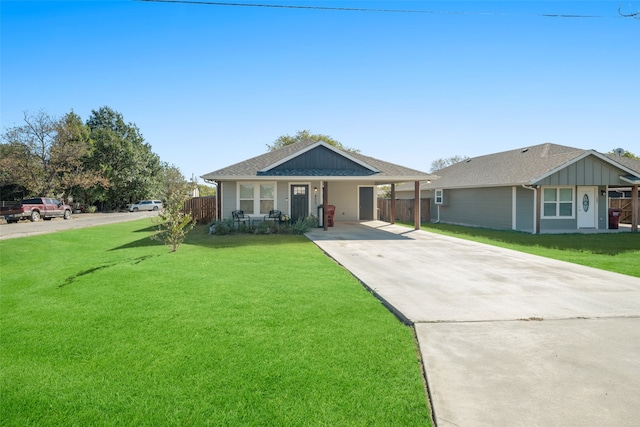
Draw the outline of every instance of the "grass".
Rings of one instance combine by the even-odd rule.
[[[165,425],[258,426],[320,426],[431,425],[419,361],[419,351],[411,329],[403,325],[349,274],[301,236],[209,236],[205,227],[196,227],[178,251],[172,254],[165,246],[148,238],[152,231],[149,219],[46,235],[0,241],[0,417],[3,426],[161,426]]]
[[[607,233],[591,234],[544,234],[536,235],[519,232],[466,227],[444,224],[422,224],[421,229],[428,231],[515,250],[523,252],[583,265],[637,277],[640,277],[640,233],[619,233],[611,234]]]

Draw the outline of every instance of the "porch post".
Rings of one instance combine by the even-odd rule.
[[[639,193],[639,186],[633,184],[631,194],[631,207],[632,211],[631,222],[631,232],[638,232],[639,210],[639,199],[638,201]]]
[[[216,216],[218,220],[218,221],[222,221],[221,203],[222,191],[222,182],[220,181],[216,181]]]
[[[421,215],[420,208],[420,181],[415,181],[414,200],[414,229],[419,231],[420,227],[420,213]]]
[[[326,231],[328,230],[327,218],[328,218],[327,214],[328,196],[328,181],[323,181],[323,230]]]
[[[390,199],[391,197],[390,204],[390,221],[388,221],[392,224],[395,224],[395,215],[396,217],[395,210],[395,201],[396,197],[395,192],[395,185],[393,182],[391,185]]]

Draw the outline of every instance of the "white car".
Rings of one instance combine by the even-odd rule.
[[[128,210],[131,212],[144,211],[157,211],[162,208],[162,201],[158,200],[143,200],[129,206]]]

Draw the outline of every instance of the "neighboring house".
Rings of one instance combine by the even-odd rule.
[[[431,198],[432,221],[498,229],[508,229],[534,233],[575,232],[607,229],[609,225],[608,191],[618,188],[629,188],[635,192],[635,225],[632,220],[632,229],[637,230],[638,188],[640,181],[640,161],[571,147],[546,143],[540,145],[472,158],[435,172],[438,178],[421,184],[422,197]],[[396,197],[402,198],[410,194],[412,185],[404,184],[396,188]]]
[[[376,186],[411,181],[415,183],[434,178],[431,174],[411,169],[352,152],[343,151],[327,143],[304,140],[224,168],[205,174],[202,178],[217,185],[219,197],[218,219],[231,218],[233,210],[240,210],[258,221],[273,209],[280,210],[294,221],[311,215],[321,215],[319,207],[332,205],[336,207],[335,220],[377,220]],[[326,230],[327,222],[322,210],[323,224]]]

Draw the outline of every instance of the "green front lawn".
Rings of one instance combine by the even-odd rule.
[[[127,425],[299,426],[408,426],[431,425],[419,362],[419,352],[411,329],[403,325],[351,276],[302,236],[209,236],[205,227],[197,227],[176,254],[149,238],[151,230],[149,219],[119,224],[18,239],[0,241],[0,413],[3,426],[123,426]]]
[[[420,226],[423,230],[502,247],[532,254],[579,264],[632,276],[640,277],[640,233],[629,233],[569,234],[547,234],[535,235],[527,233],[467,227],[443,224],[424,224]]]

